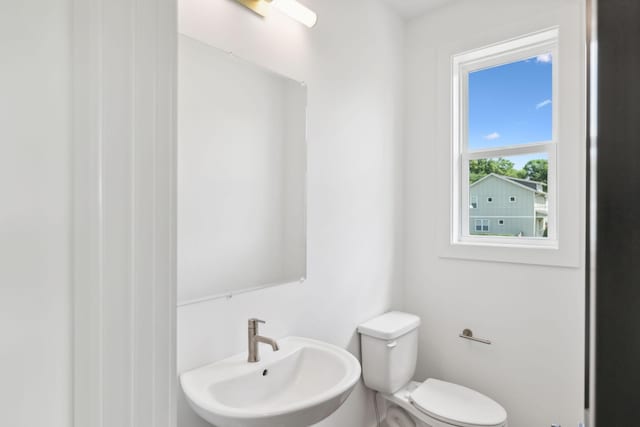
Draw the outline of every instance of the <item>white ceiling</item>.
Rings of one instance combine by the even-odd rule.
[[[420,15],[432,9],[454,0],[382,0],[388,4],[404,18],[409,19]]]

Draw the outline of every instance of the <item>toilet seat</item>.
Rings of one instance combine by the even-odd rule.
[[[488,397],[478,392],[463,386],[434,379],[428,379],[409,394],[408,399],[415,408],[433,418],[453,426],[464,427],[490,427],[503,426],[507,417],[505,409],[500,405]]]

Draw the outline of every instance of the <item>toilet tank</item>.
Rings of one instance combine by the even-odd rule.
[[[420,317],[411,314],[395,311],[391,311],[361,324],[358,328],[361,338],[362,364],[364,383],[369,388],[384,393],[394,393],[411,380],[415,371],[418,350],[417,341],[418,337],[417,330],[420,323]]]

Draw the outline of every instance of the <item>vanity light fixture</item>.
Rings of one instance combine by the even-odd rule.
[[[263,17],[267,15],[271,6],[279,9],[279,10],[291,18],[305,25],[310,28],[316,24],[317,20],[317,14],[305,6],[294,0],[236,0],[236,1]]]

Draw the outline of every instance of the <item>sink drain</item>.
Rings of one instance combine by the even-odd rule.
[[[267,376],[268,374],[268,369],[264,369],[262,373],[262,376]]]

